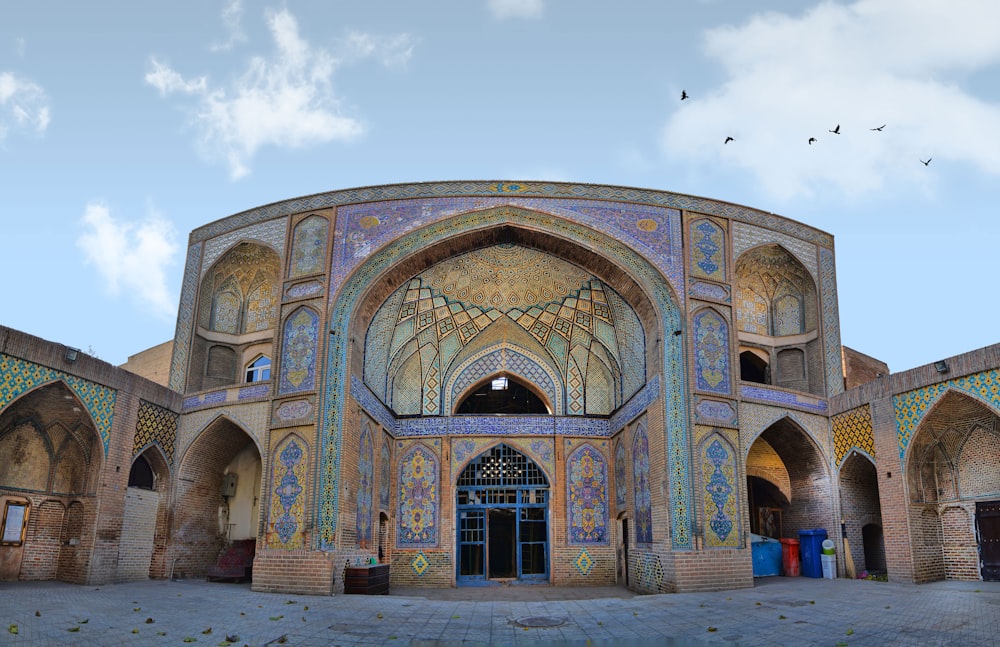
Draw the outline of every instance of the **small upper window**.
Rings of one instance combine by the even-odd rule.
[[[246,382],[248,383],[269,380],[271,376],[271,359],[265,355],[261,355],[250,364],[249,364],[246,371]]]

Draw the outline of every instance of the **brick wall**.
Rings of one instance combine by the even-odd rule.
[[[20,573],[20,580],[53,580],[57,578],[59,560],[59,556],[65,511],[63,504],[59,501],[49,499],[44,501],[33,510],[28,522]]]
[[[850,454],[841,466],[839,482],[841,517],[845,521],[852,557],[858,572],[867,568],[877,568],[885,563],[884,546],[866,546],[863,537],[863,527],[869,524],[874,524],[881,528],[881,508],[878,495],[877,473],[874,465],[865,457],[860,454]],[[829,530],[829,535],[838,544],[842,543],[839,525]],[[868,549],[873,551],[872,555],[865,554]]]
[[[121,533],[116,577],[116,581],[133,581],[149,578],[160,497],[158,492],[129,487],[126,492],[123,524]]]
[[[342,575],[338,574],[339,554],[305,550],[274,550],[258,547],[253,566],[252,587],[254,591],[277,593],[290,593],[320,595],[329,595],[335,591],[335,583],[339,581],[339,591],[343,591]]]

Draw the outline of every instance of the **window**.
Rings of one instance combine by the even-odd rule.
[[[267,380],[270,380],[271,365],[271,361],[269,357],[262,355],[249,364],[246,371],[246,382],[249,383]]]
[[[0,545],[21,546],[24,541],[27,523],[28,502],[16,501],[7,500],[4,510],[2,524],[2,541],[0,541]]]

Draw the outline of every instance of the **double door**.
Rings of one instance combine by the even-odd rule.
[[[540,488],[470,488],[459,490],[457,510],[457,541],[458,562],[457,583],[461,585],[489,584],[504,581],[548,581],[548,547],[547,506],[548,490]]]

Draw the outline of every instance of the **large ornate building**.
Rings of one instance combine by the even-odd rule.
[[[904,579],[1000,578],[1000,560],[980,551],[1000,530],[999,349],[992,347],[899,374],[840,345],[833,236],[774,214],[703,198],[622,187],[550,183],[460,182],[373,187],[319,194],[268,205],[208,224],[191,233],[167,389],[52,343],[0,328],[0,503],[5,511],[0,578],[98,582],[149,577],[204,576],[228,542],[255,540],[254,589],[325,593],[342,590],[344,566],[375,560],[389,563],[394,584],[456,586],[516,582],[573,585],[623,583],[638,591],[683,591],[753,586],[752,536],[797,537],[800,530],[824,529],[838,539],[843,518],[857,566]],[[154,376],[154,368],[130,361],[129,368]]]

